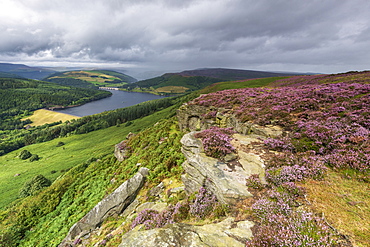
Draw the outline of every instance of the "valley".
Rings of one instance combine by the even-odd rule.
[[[188,71],[176,75],[170,74],[146,82],[149,88],[138,82],[129,90],[154,91],[171,94],[181,88],[177,97],[162,97],[127,107],[66,120],[65,115],[35,108],[25,108],[10,115],[9,109],[4,122],[12,121],[20,126],[34,125],[28,128],[2,129],[0,165],[0,246],[149,246],[156,241],[157,246],[183,244],[185,235],[187,245],[205,244],[218,247],[220,243],[230,243],[234,246],[304,246],[368,246],[370,242],[367,223],[370,218],[370,203],[367,193],[369,189],[369,113],[370,75],[368,71],[337,74],[299,75],[279,75],[275,77],[239,79],[240,74],[228,75],[231,80],[214,80],[204,71],[199,75]],[[120,211],[106,211],[107,215],[90,225],[86,219],[96,207],[116,200],[106,201],[123,184],[148,168],[144,184],[134,193],[127,195],[127,200],[114,206]],[[55,95],[65,90],[78,90],[73,87],[24,81],[2,79],[4,90],[13,91],[12,85],[17,85],[17,92],[33,91],[42,86],[52,88]],[[52,183],[33,188],[25,186],[40,175]],[[82,230],[74,233],[73,226],[82,219]],[[30,196],[21,196],[20,191],[32,191]],[[32,156],[23,159],[26,149]],[[85,78],[84,83],[95,84]],[[164,231],[169,238],[161,238]],[[31,121],[24,120],[32,114]],[[282,224],[287,231],[281,232]]]

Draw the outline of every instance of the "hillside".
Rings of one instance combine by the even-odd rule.
[[[85,89],[73,87],[63,86],[54,83],[25,79],[0,78],[0,155],[16,149],[27,144],[23,137],[33,129],[27,130],[24,128],[32,122],[26,119],[34,111],[41,108],[65,107],[82,104],[91,101],[110,96],[110,92],[92,89]],[[47,129],[47,126],[42,127]]]
[[[128,85],[121,86],[125,89],[133,91],[147,92],[159,94],[179,94],[190,91],[198,90],[206,87],[214,83],[224,81],[244,80],[245,79],[260,78],[284,76],[294,75],[293,74],[283,73],[274,73],[270,72],[246,70],[226,69],[220,68],[214,69],[208,68],[210,69],[204,69],[190,70],[177,73],[167,73],[161,76],[150,79],[144,80]]]
[[[54,70],[37,67],[33,67],[21,64],[1,63],[0,64],[0,72],[5,72],[17,75],[21,77],[31,79],[35,79],[39,80],[52,74],[56,72]]]
[[[126,84],[138,81],[132,77],[118,72],[107,70],[81,70],[79,71],[75,71],[59,72],[51,75],[43,79],[43,80],[56,83],[62,85],[68,86],[72,86],[86,88],[111,87],[119,87]]]
[[[163,109],[141,119],[117,122],[115,126],[81,135],[60,138],[65,144],[65,150],[60,152],[65,158],[56,157],[57,149],[48,154],[44,149],[55,149],[59,139],[23,148],[48,158],[58,169],[72,168],[58,177],[43,163],[24,182],[21,192],[30,192],[31,195],[19,199],[0,211],[0,246],[213,246],[369,246],[370,201],[368,196],[369,184],[369,118],[370,72],[351,72],[342,74],[269,78],[218,83],[185,96],[166,100],[171,102],[154,106]],[[108,112],[94,118],[81,118],[81,123],[95,121],[89,126],[102,125],[105,119],[114,124],[116,115]],[[46,178],[54,180],[51,185],[28,179],[43,171]],[[10,164],[19,154],[20,150],[4,156]],[[83,151],[81,159],[72,164],[75,156],[79,145]],[[136,112],[133,106],[124,118]],[[29,161],[21,161],[18,169]],[[105,142],[99,147],[99,137]],[[22,179],[22,175],[8,179]]]

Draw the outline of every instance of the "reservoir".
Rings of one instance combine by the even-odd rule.
[[[73,115],[81,117],[95,114],[107,111],[130,106],[143,102],[151,100],[163,98],[165,96],[160,96],[152,94],[146,93],[127,92],[125,91],[112,90],[112,96],[102,99],[87,103],[83,105],[75,107],[55,110],[57,112]]]

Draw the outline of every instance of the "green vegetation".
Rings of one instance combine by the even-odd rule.
[[[84,135],[79,135],[62,139],[67,144],[57,149],[66,147],[65,151],[72,155],[70,145],[81,146],[80,150],[87,150],[82,154],[76,150],[76,158],[98,157],[76,165],[70,170],[60,177],[49,187],[37,194],[15,202],[12,207],[0,212],[1,223],[0,230],[4,239],[0,246],[12,246],[21,242],[21,246],[54,246],[58,244],[74,223],[91,209],[106,194],[111,192],[123,182],[134,174],[138,168],[136,164],[140,163],[151,170],[148,183],[157,183],[166,177],[179,177],[182,171],[180,164],[185,160],[180,151],[180,139],[182,135],[178,129],[177,123],[174,119],[164,120],[158,119],[168,119],[176,109],[172,107],[142,119],[135,121],[128,127],[113,127]],[[116,161],[112,154],[113,150],[112,144],[119,142],[128,133],[150,126],[154,126],[139,133],[128,140],[128,144],[132,149],[132,155],[126,160],[121,163]],[[40,150],[48,147],[44,145],[50,145],[48,150],[52,152],[50,146],[56,146],[58,139],[47,143],[31,145]],[[65,158],[58,160],[59,166],[68,163]],[[41,170],[46,171],[40,166],[39,171],[33,171],[37,174]],[[56,162],[58,157],[48,158]],[[64,152],[60,157],[68,157]],[[94,153],[93,143],[97,146]],[[56,169],[55,165],[47,169]],[[50,173],[47,177],[56,176]],[[121,130],[120,134],[116,132],[117,129]],[[106,141],[100,142],[105,137]],[[105,147],[103,152],[100,147]],[[108,135],[109,131],[114,134]],[[112,184],[112,180],[117,181]],[[24,241],[19,241],[24,237]]]
[[[59,72],[52,75],[44,79],[44,80],[62,85],[78,87],[85,88],[112,87],[118,87],[128,83],[136,82],[136,79],[124,74],[118,72],[107,70],[87,70],[85,71],[75,71]]]
[[[100,99],[108,96],[112,93],[104,91],[61,86],[53,83],[33,80],[0,78],[0,130],[7,130],[20,129],[26,124],[30,123],[30,121],[22,121],[21,118],[30,114],[30,112],[41,108],[57,106],[66,106],[82,104],[94,100]]]
[[[51,185],[51,181],[43,176],[44,175],[36,175],[35,177],[25,183],[21,189],[19,193],[19,197],[22,198],[37,194],[37,192],[38,192],[44,188],[45,188]]]
[[[144,92],[167,94],[171,94],[182,93],[184,92],[184,88],[189,91],[199,90],[216,82],[222,81],[220,79],[202,76],[184,76],[176,74],[164,74],[164,75],[150,79],[141,81],[134,83],[121,86],[123,89],[131,91]],[[169,86],[173,87],[170,93],[165,93],[167,92],[162,90],[157,91],[158,89],[166,87],[171,87]]]

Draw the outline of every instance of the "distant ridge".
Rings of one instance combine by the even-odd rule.
[[[297,75],[300,73],[295,73],[281,72],[283,73],[275,72],[260,71],[250,70],[235,69],[219,68],[200,68],[202,69],[188,70],[178,73],[172,73],[177,74],[184,76],[204,76],[222,79],[225,80],[240,80],[244,79],[263,78],[269,77],[290,76]]]
[[[216,68],[200,68],[202,69],[188,70],[176,73],[166,73],[161,76],[139,81],[131,84],[122,86],[125,90],[131,91],[146,92],[160,94],[178,94],[194,90],[198,90],[217,82],[228,81],[234,81],[259,78],[278,77],[286,76],[303,75],[298,73],[283,73],[247,70],[236,69]]]
[[[35,79],[39,80],[52,74],[56,72],[54,70],[37,67],[32,67],[22,64],[2,63],[0,63],[0,72],[4,72],[13,74],[26,78],[31,79]]]

